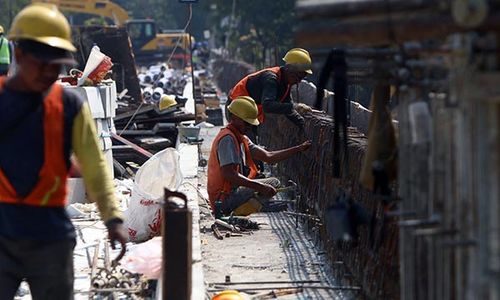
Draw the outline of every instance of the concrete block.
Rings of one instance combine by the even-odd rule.
[[[113,81],[112,81],[107,84],[98,86],[98,88],[100,95],[105,115],[105,118],[112,118],[116,115],[115,111],[117,107],[116,98],[117,98],[116,85]]]
[[[83,87],[84,91],[85,91],[86,99],[89,104],[92,115],[94,119],[99,118],[104,118],[106,117],[104,108],[102,104],[101,95],[98,88],[94,87]]]
[[[68,203],[72,204],[73,203],[86,203],[86,192],[84,183],[83,178],[68,178],[68,193],[67,195]]]

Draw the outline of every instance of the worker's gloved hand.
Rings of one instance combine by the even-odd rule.
[[[106,226],[108,231],[108,238],[109,238],[112,249],[115,249],[115,246],[116,242],[120,242],[122,249],[126,249],[127,235],[126,229],[123,225],[123,221],[118,219],[113,219],[106,222]],[[121,251],[124,253],[124,250]]]
[[[303,130],[305,125],[305,121],[303,117],[301,117],[298,113],[296,117],[295,116],[294,124],[301,130]]]
[[[267,184],[261,184],[260,188],[258,190],[259,195],[267,197],[272,197],[277,193],[276,189],[272,186]]]
[[[299,149],[301,152],[304,151],[308,150],[310,148],[311,144],[312,144],[310,140],[308,140],[299,145]]]
[[[294,109],[300,114],[310,113],[312,112],[312,108],[307,105],[303,103],[298,103],[294,105]]]

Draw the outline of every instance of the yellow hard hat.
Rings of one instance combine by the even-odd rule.
[[[65,16],[59,11],[55,5],[42,3],[35,3],[26,7],[17,14],[13,21],[8,39],[15,40],[31,40],[56,48],[64,49],[75,53],[76,49],[71,41],[71,28]]]
[[[245,300],[245,299],[238,291],[234,290],[225,290],[213,296],[211,300]]]
[[[293,48],[287,52],[283,58],[283,59],[286,63],[287,64],[292,65],[299,70],[311,74],[313,73],[311,69],[312,61],[309,53],[307,50],[300,48]]]
[[[171,95],[163,95],[160,100],[159,105],[159,109],[162,110],[169,108],[175,105],[177,105],[177,100],[176,102],[175,96]]]
[[[259,125],[258,116],[258,110],[257,106],[255,102],[251,97],[247,96],[240,96],[233,100],[232,100],[227,109],[233,114],[240,118],[246,122],[253,125]]]
[[[4,33],[4,29],[3,26],[0,25],[0,34],[3,34]]]

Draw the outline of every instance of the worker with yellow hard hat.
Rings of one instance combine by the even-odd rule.
[[[41,4],[32,4],[21,10],[11,25],[9,38],[15,42],[16,73],[0,77],[0,146],[0,176],[0,299],[13,299],[20,284],[24,279],[29,285],[33,299],[73,299],[73,252],[76,236],[74,227],[65,210],[67,202],[67,180],[70,167],[70,156],[73,152],[79,161],[89,198],[97,202],[101,217],[106,225],[111,243],[121,242],[123,250],[127,239],[122,218],[114,192],[114,185],[98,140],[95,127],[88,104],[76,94],[55,83],[63,66],[74,63],[71,53],[77,50],[72,44],[70,24],[55,5]]]
[[[254,144],[246,135],[253,125],[259,125],[258,114],[258,108],[254,100],[248,96],[240,96],[232,100],[228,107],[230,114],[229,124],[219,132],[212,144],[208,165],[207,186],[211,207],[216,216],[233,214],[238,215],[248,215],[255,212],[266,211],[269,200],[277,193],[276,189],[281,184],[277,178],[254,179],[258,173],[253,159],[257,159],[269,163],[276,163],[286,159],[297,153],[307,150],[312,145],[310,141],[282,150],[268,151]]]
[[[0,25],[0,76],[7,75],[8,71],[9,71],[9,67],[12,61],[12,50],[11,45],[8,39],[4,37],[4,30],[3,26]]]
[[[301,128],[304,126],[304,118],[296,111],[311,111],[303,104],[293,104],[290,97],[291,86],[297,84],[308,75],[312,73],[312,62],[308,51],[301,48],[293,48],[287,52],[283,58],[285,65],[268,68],[261,70],[246,76],[235,85],[230,92],[229,97],[229,103],[239,96],[249,96],[254,99],[258,107],[258,119],[262,124],[265,120],[265,114],[271,113],[284,115],[296,125]]]
[[[211,298],[211,300],[245,300],[248,298],[245,298],[242,294],[235,290],[225,290],[218,293]]]

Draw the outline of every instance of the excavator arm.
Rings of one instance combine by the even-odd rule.
[[[74,12],[90,14],[96,15],[112,19],[117,26],[123,26],[129,18],[127,11],[118,5],[110,1],[106,0],[32,0],[32,3],[48,3],[55,4],[61,10],[70,12]]]

